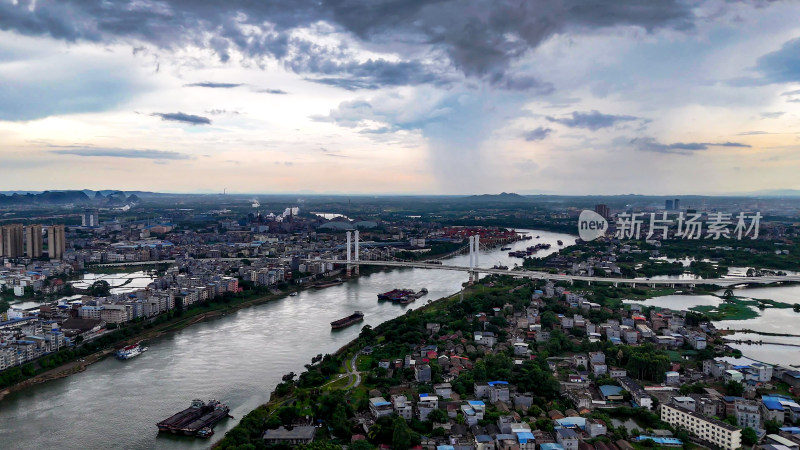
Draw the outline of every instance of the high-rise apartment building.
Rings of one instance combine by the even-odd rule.
[[[2,256],[6,257],[15,258],[22,257],[24,252],[23,243],[23,224],[10,224],[2,227],[2,252]]]
[[[600,215],[606,219],[610,217],[610,211],[607,205],[603,204],[598,204],[596,205],[595,206],[595,212]]]
[[[679,210],[680,208],[680,199],[677,199],[677,197],[674,201],[674,208],[675,210]]]
[[[48,241],[48,254],[51,259],[62,259],[66,247],[64,227],[63,225],[54,225],[49,228]]]
[[[35,225],[30,225],[25,228],[25,247],[27,258],[41,258],[43,246],[42,225],[34,224]]]
[[[87,227],[99,227],[99,216],[98,211],[94,210],[88,210],[83,213],[82,218],[82,226]]]
[[[674,209],[674,204],[673,200],[669,199],[665,200],[665,210],[670,211]]]

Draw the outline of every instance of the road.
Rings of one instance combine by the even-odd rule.
[[[353,357],[353,358],[347,361],[346,364],[347,373],[350,378],[349,383],[346,389],[350,390],[359,386],[361,382],[361,376],[359,371],[357,371],[356,363],[357,359],[361,352],[359,350]]]

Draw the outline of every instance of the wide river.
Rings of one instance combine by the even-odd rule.
[[[155,423],[188,406],[193,398],[218,399],[228,404],[235,419],[224,420],[216,426],[213,441],[219,440],[246,413],[266,402],[283,375],[291,371],[300,373],[314,355],[334,352],[357,336],[360,325],[332,333],[329,323],[359,310],[365,313],[365,324],[376,326],[426,302],[456,293],[467,280],[467,273],[424,269],[396,269],[375,273],[348,281],[342,285],[319,290],[307,290],[298,295],[245,309],[220,318],[200,323],[148,343],[149,351],[138,357],[124,362],[108,358],[88,367],[87,371],[11,394],[0,402],[0,448],[27,449],[98,449],[111,447],[133,449],[166,448],[207,448],[211,442],[199,439],[158,434]],[[406,307],[376,300],[376,294],[396,288],[423,289],[429,289],[429,295]],[[540,257],[556,251],[559,238],[568,245],[574,242],[575,236],[543,231],[530,231],[535,239],[512,244],[515,251],[540,242],[552,244],[550,251],[539,251]],[[480,254],[480,267],[490,267],[499,263],[511,267],[523,260],[508,257],[499,247]],[[449,258],[447,264],[468,265],[468,255]]]

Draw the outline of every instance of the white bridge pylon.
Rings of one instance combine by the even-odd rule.
[[[478,275],[475,271],[479,264],[480,236],[478,235],[469,236],[469,282],[472,283],[478,280]]]
[[[354,232],[350,231],[346,231],[346,256],[347,266],[346,273],[348,277],[351,276],[351,272],[354,264],[356,276],[359,272],[359,232],[360,231],[356,230]],[[354,237],[353,241],[350,237]],[[351,253],[351,249],[355,251]]]

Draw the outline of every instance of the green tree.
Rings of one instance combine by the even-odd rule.
[[[764,422],[764,427],[768,434],[778,434],[780,427],[782,427],[782,423],[779,422],[774,420],[769,420]]]
[[[411,448],[413,444],[413,439],[412,432],[405,420],[398,416],[394,421],[394,430],[392,436],[392,445],[393,449],[402,450],[407,450]]]
[[[447,413],[440,409],[435,409],[429,413],[428,417],[428,421],[435,423],[445,423],[448,421],[448,417]]]
[[[740,383],[736,381],[731,380],[725,384],[725,390],[728,396],[732,396],[741,397],[744,392],[744,386]]]
[[[348,450],[374,450],[376,447],[367,441],[362,439],[352,443],[349,445]]]
[[[747,427],[743,429],[741,436],[742,443],[746,445],[753,445],[757,443],[758,439],[756,431],[752,427]]]
[[[108,282],[104,280],[99,280],[94,282],[91,286],[89,290],[90,294],[95,297],[105,297],[110,295],[110,286]]]
[[[343,404],[339,403],[335,408],[329,423],[332,429],[334,435],[340,438],[345,438],[349,439],[352,436],[350,423],[348,419],[347,412]]]

